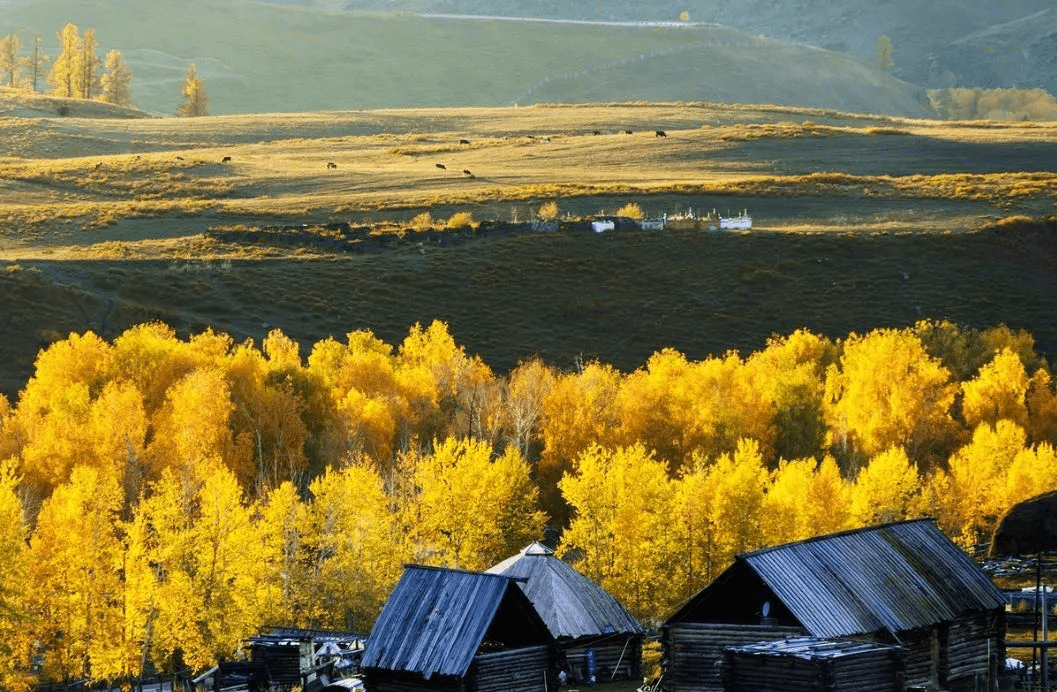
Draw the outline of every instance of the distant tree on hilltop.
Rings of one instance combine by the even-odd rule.
[[[45,76],[46,69],[50,56],[42,52],[42,36],[36,35],[30,45],[31,49],[30,54],[21,58],[23,71],[27,74],[26,80],[33,91],[37,91],[37,87],[39,80]]]
[[[61,51],[52,66],[48,79],[55,95],[70,98],[78,96],[80,92],[78,80],[80,75],[79,64],[81,49],[81,40],[78,28],[75,24],[69,23],[57,34]]]
[[[124,61],[123,54],[117,50],[110,50],[106,55],[105,72],[102,77],[102,100],[107,102],[126,106],[131,104],[131,89],[132,71]]]
[[[880,35],[877,40],[875,52],[875,57],[878,67],[887,72],[891,72],[894,67],[893,52],[893,44],[891,38],[886,35]]]
[[[19,81],[21,66],[18,56],[21,45],[18,35],[12,34],[0,39],[0,85],[15,87],[19,85]]]
[[[207,115],[208,98],[203,81],[198,75],[196,65],[191,64],[187,71],[182,89],[183,101],[176,114],[180,117],[194,117]]]
[[[100,94],[102,90],[99,72],[102,66],[102,62],[96,53],[98,45],[93,28],[86,28],[83,38],[80,43],[79,57],[77,61],[79,94],[82,99],[90,99]]]

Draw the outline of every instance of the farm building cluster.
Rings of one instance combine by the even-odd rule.
[[[931,519],[898,522],[814,538],[739,555],[731,566],[686,602],[659,627],[661,667],[639,690],[675,692],[775,692],[782,690],[841,692],[940,690],[983,692],[1010,686],[1006,671],[1006,611],[1010,600],[979,565],[946,537]],[[408,564],[368,636],[276,630],[252,640],[250,663],[221,665],[196,681],[204,689],[230,689],[243,678],[247,689],[300,686],[307,692],[545,692],[611,682],[643,680],[643,650],[649,633],[619,602],[541,543],[534,543],[483,573]]]

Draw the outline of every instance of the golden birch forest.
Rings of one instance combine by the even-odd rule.
[[[0,398],[0,685],[22,690],[37,679],[119,681],[139,676],[145,665],[162,672],[198,671],[237,653],[241,641],[268,624],[367,632],[406,562],[482,570],[545,535],[558,539],[558,554],[578,557],[575,567],[607,589],[648,625],[657,623],[727,566],[736,553],[853,527],[919,516],[935,516],[944,531],[967,549],[988,541],[999,517],[1011,504],[1057,487],[1057,398],[1048,367],[1029,334],[1000,326],[978,331],[938,320],[831,339],[803,330],[773,337],[758,353],[728,353],[693,362],[674,350],[659,351],[632,373],[595,361],[565,372],[533,359],[502,376],[459,345],[444,323],[417,326],[395,347],[362,330],[304,348],[276,330],[258,345],[208,331],[183,339],[161,323],[142,324],[107,342],[89,332],[57,341],[38,354],[34,374],[15,402]]]

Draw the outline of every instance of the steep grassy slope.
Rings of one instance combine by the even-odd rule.
[[[219,114],[356,108],[525,104],[543,101],[570,102],[651,100],[774,103],[918,116],[932,113],[923,92],[848,55],[780,42],[713,25],[629,26],[427,18],[409,15],[357,14],[330,11],[319,5],[285,5],[244,0],[175,0],[164,4],[122,0],[12,0],[0,17],[0,35],[16,31],[26,44],[35,33],[44,36],[50,53],[56,53],[53,36],[67,21],[94,28],[102,49],[120,48],[134,72],[133,101],[147,111],[172,114],[178,105],[182,80],[189,63],[196,63],[211,100],[211,112]]]

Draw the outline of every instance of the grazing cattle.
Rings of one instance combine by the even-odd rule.
[[[338,167],[336,163],[332,162],[327,162],[327,164],[326,165],[328,169],[335,169]]]
[[[224,156],[222,159],[221,163],[228,163],[232,161],[231,156]]]
[[[624,134],[628,135],[632,135],[634,131],[630,130],[624,130]]]
[[[667,137],[666,132],[662,130],[658,130],[654,133],[656,137]]]
[[[596,130],[594,132],[593,130],[593,135],[597,135],[596,136],[603,134],[600,131]]]
[[[437,163],[435,164],[436,168],[446,170],[446,166],[443,164],[441,163]]]
[[[470,141],[466,139],[461,139],[460,138],[459,143],[465,145],[470,144]]]
[[[176,156],[176,160],[178,161],[182,161],[185,159],[181,156]]]
[[[100,169],[102,166],[103,165],[102,162],[97,162],[99,163],[96,163],[94,168],[96,169]]]
[[[474,178],[475,177],[473,173],[469,170],[464,168],[463,173],[470,178]]]

